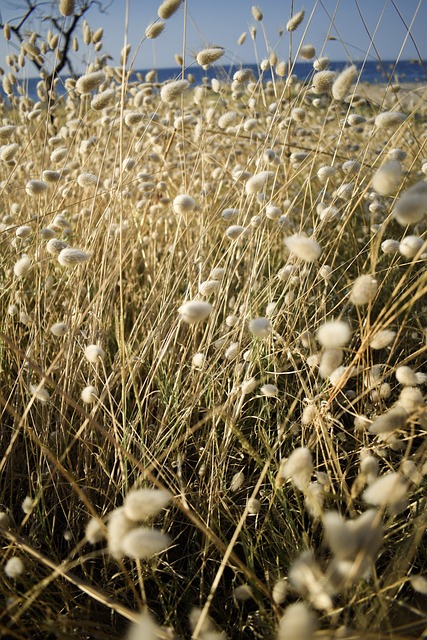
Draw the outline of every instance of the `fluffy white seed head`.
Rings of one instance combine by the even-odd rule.
[[[181,194],[176,196],[174,200],[172,205],[173,211],[177,214],[183,214],[191,212],[195,208],[196,204],[194,199],[190,196],[186,194]]]
[[[89,344],[91,345],[86,346],[84,353],[85,356],[88,361],[95,364],[104,359],[105,357],[105,352],[99,345],[93,344]]]
[[[41,180],[34,180],[27,181],[25,188],[27,194],[34,197],[40,195],[44,194],[48,189],[48,185],[45,181]]]
[[[249,330],[252,335],[257,338],[262,339],[266,338],[271,334],[272,330],[272,326],[271,322],[268,318],[262,317],[252,319],[249,323]]]
[[[342,347],[346,345],[350,342],[352,333],[349,324],[343,321],[330,321],[323,324],[317,331],[316,336],[319,343],[326,349]]]
[[[145,36],[149,39],[154,39],[158,37],[163,31],[166,25],[166,23],[160,20],[156,21],[158,22],[154,22],[148,25],[145,30]]]
[[[427,182],[422,181],[409,188],[397,201],[392,212],[394,217],[400,225],[405,226],[409,224],[413,224],[421,221],[426,216],[427,210]]]
[[[58,322],[51,325],[50,330],[50,331],[54,336],[59,337],[63,337],[68,331],[68,327],[66,323],[62,322]]]
[[[381,243],[381,250],[387,255],[391,255],[397,253],[399,250],[400,245],[399,241],[391,239],[387,239]]]
[[[397,404],[405,409],[409,413],[415,411],[424,404],[424,400],[423,395],[421,391],[418,387],[405,386],[400,393],[399,398]]]
[[[408,366],[398,366],[395,375],[399,383],[405,386],[417,386],[419,383],[416,372]]]
[[[243,485],[244,484],[245,478],[243,471],[240,471],[233,475],[230,485],[230,491],[235,492],[239,490]]]
[[[329,93],[331,90],[336,77],[336,72],[325,69],[314,74],[312,81],[313,81],[312,88],[314,93],[319,94],[325,93]]]
[[[388,111],[380,113],[376,116],[375,120],[375,124],[378,128],[387,129],[393,129],[399,127],[406,119],[406,115],[403,113],[395,111]]]
[[[277,386],[273,384],[268,383],[263,385],[262,385],[260,389],[261,393],[267,397],[276,397],[278,394],[278,390]]]
[[[172,496],[168,491],[156,489],[139,489],[128,492],[123,505],[126,516],[131,520],[135,522],[139,522],[150,518],[156,515],[169,504]]]
[[[297,602],[288,606],[285,610],[283,617],[281,618],[277,632],[277,640],[312,640],[317,626],[316,618],[314,614],[304,602]]]
[[[348,94],[353,83],[357,76],[357,70],[356,66],[352,65],[342,71],[335,79],[332,86],[332,94],[334,99],[338,101],[342,101]]]
[[[397,332],[387,329],[376,332],[374,336],[370,339],[369,344],[372,349],[377,350],[382,349],[390,345],[393,341]]]
[[[285,601],[288,591],[288,583],[285,578],[281,578],[276,581],[273,587],[272,592],[272,598],[275,603],[279,605]]]
[[[160,94],[162,101],[168,104],[175,102],[189,87],[189,82],[185,79],[173,81],[163,85],[161,89]]]
[[[288,32],[292,32],[296,30],[300,25],[304,19],[305,13],[303,9],[292,16],[289,20],[286,25],[286,29]]]
[[[128,630],[125,640],[160,640],[166,636],[162,628],[158,626],[152,617],[149,613],[138,614],[138,615]]]
[[[294,234],[294,235],[287,237],[284,242],[288,250],[299,258],[307,262],[314,262],[320,257],[322,250],[321,246],[313,239],[299,234]]]
[[[77,182],[81,188],[88,188],[96,186],[98,181],[98,177],[96,175],[89,172],[82,172],[77,178]]]
[[[199,369],[200,370],[204,368],[207,362],[207,358],[205,354],[203,352],[199,352],[195,354],[194,354],[192,358],[192,364],[195,369]]]
[[[98,397],[98,391],[96,387],[91,385],[87,385],[89,386],[84,387],[81,393],[81,398],[83,402],[87,404],[91,404],[97,401]]]
[[[64,241],[61,240],[57,238],[52,238],[47,242],[46,247],[46,249],[49,254],[56,256],[64,249],[68,247],[68,244]]]
[[[199,293],[204,296],[209,296],[213,294],[217,291],[218,291],[221,285],[221,283],[217,280],[208,280],[201,282],[199,286]]]
[[[324,379],[330,376],[342,363],[344,355],[342,349],[336,348],[331,348],[325,350],[322,354],[319,365],[319,373],[320,377]]]
[[[388,160],[375,173],[372,180],[372,188],[379,194],[385,196],[392,194],[399,188],[402,178],[402,169],[399,160]]]
[[[399,245],[399,250],[400,254],[409,259],[413,258],[427,248],[427,242],[423,239],[418,236],[412,235],[404,237]]]
[[[75,87],[78,93],[83,95],[88,94],[95,90],[104,82],[106,78],[104,72],[100,71],[96,71],[89,73],[82,76],[77,80]]]
[[[354,281],[351,292],[350,300],[354,305],[358,306],[367,304],[373,300],[378,288],[378,281],[369,275],[361,275]]]
[[[198,64],[203,67],[208,67],[223,56],[226,50],[222,47],[210,47],[204,49],[197,54],[196,59]]]
[[[212,305],[207,302],[200,300],[193,300],[185,303],[179,307],[178,311],[181,317],[186,323],[191,324],[195,324],[203,321],[208,318],[212,310]]]
[[[106,527],[100,519],[96,517],[92,517],[88,522],[85,529],[85,534],[87,539],[90,544],[95,544],[101,541],[105,537],[106,533]]]
[[[251,378],[244,380],[241,385],[241,391],[243,395],[247,395],[251,393],[255,390],[259,383],[257,379],[255,377],[251,377]]]
[[[227,228],[225,234],[229,239],[233,240],[237,240],[245,231],[245,227],[244,227],[240,225],[232,225]]]
[[[303,492],[309,484],[313,470],[313,464],[311,451],[305,447],[301,447],[294,450],[286,461],[281,464],[280,475],[286,479],[290,479],[295,486]]]
[[[15,276],[19,278],[24,277],[28,274],[30,270],[32,265],[31,260],[28,255],[24,255],[16,261],[13,268]]]
[[[414,590],[424,595],[427,595],[427,578],[424,576],[416,574],[417,575],[411,575],[410,582],[411,585]]]
[[[390,433],[398,429],[403,428],[408,418],[408,412],[401,406],[396,406],[376,418],[369,428],[369,432],[377,435],[380,434]]]
[[[158,16],[163,19],[169,19],[179,8],[181,6],[182,0],[164,0],[158,8]]]
[[[96,111],[100,111],[104,109],[115,99],[116,93],[113,89],[108,89],[95,95],[92,99],[91,104],[91,108]]]
[[[300,57],[306,60],[309,60],[315,57],[315,49],[313,45],[309,44],[305,45],[304,45],[300,48],[299,53]]]
[[[108,520],[107,527],[108,549],[110,554],[116,559],[121,559],[126,553],[123,546],[123,541],[125,537],[135,526],[135,522],[129,519],[126,515],[123,507],[119,507],[110,513]]]
[[[168,535],[156,529],[141,527],[131,529],[122,539],[122,547],[124,555],[136,559],[146,559],[162,552],[171,544],[171,540]]]
[[[58,261],[63,267],[71,268],[87,262],[90,258],[89,254],[79,249],[70,247],[66,247],[60,251],[58,257]]]
[[[13,556],[7,561],[4,567],[4,570],[7,576],[12,579],[17,579],[23,573],[24,569],[24,564],[21,558],[17,556]]]
[[[248,179],[245,185],[245,190],[248,195],[260,193],[266,189],[267,183],[272,183],[275,175],[274,171],[263,171],[254,175]]]
[[[37,384],[31,384],[29,387],[30,392],[39,402],[43,403],[47,403],[50,399],[50,395],[48,391],[44,387]]]
[[[399,513],[406,507],[408,486],[407,482],[399,473],[391,472],[380,477],[365,490],[362,496],[365,502],[380,507],[387,507],[390,513]]]

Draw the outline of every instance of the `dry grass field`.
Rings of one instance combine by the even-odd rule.
[[[15,84],[16,59],[4,65],[0,136],[0,290],[1,312],[0,355],[0,636],[10,639],[274,639],[278,640],[420,638],[425,634],[427,605],[426,502],[427,188],[427,102],[423,87],[386,85],[372,89],[359,85],[359,69],[349,62],[338,75],[300,39],[307,17],[296,11],[282,37],[291,40],[286,62],[266,48],[261,81],[243,68],[231,78],[194,86],[185,72],[160,87],[151,76],[130,80],[131,55],[113,68],[95,54],[82,78],[66,81],[66,95],[59,97],[39,83],[37,103]],[[292,65],[301,55],[314,61],[311,81],[304,84],[293,76]],[[197,53],[200,65],[221,64],[222,49],[215,47]],[[161,6],[176,7],[168,28],[182,28],[183,5],[169,0]],[[22,56],[42,55],[41,37],[30,38]],[[258,50],[262,51],[262,19],[254,12]],[[162,37],[157,25],[147,35]]]

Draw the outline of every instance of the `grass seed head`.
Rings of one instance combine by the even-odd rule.
[[[268,383],[261,386],[260,390],[262,394],[263,395],[267,397],[277,397],[278,395],[278,389],[276,385],[269,383]]]
[[[380,477],[365,490],[362,496],[364,501],[370,504],[380,507],[387,507],[391,514],[395,514],[399,513],[405,509],[407,504],[407,500],[408,486],[407,482],[399,473],[391,472]]]
[[[314,613],[310,609],[306,603],[302,602],[297,602],[287,606],[279,623],[276,640],[312,640],[317,626],[317,620]]]
[[[30,393],[40,402],[44,404],[50,401],[50,395],[48,391],[44,387],[37,384],[31,384],[29,387]]]
[[[376,294],[378,289],[378,281],[369,275],[361,275],[354,281],[351,292],[350,301],[356,306],[360,306],[365,305],[372,301]]]
[[[385,129],[393,129],[398,127],[406,120],[407,116],[403,113],[395,111],[388,111],[380,113],[376,116],[375,120],[375,124],[378,128]]]
[[[330,321],[323,324],[317,331],[316,336],[319,343],[326,349],[343,347],[350,342],[352,333],[350,326],[345,321]]]
[[[200,370],[204,368],[207,362],[207,360],[206,356],[203,352],[199,352],[195,354],[194,354],[192,358],[192,365],[195,369],[199,369]]]
[[[17,579],[23,573],[24,569],[24,564],[21,558],[17,557],[18,556],[13,556],[7,561],[5,565],[4,570],[7,576],[12,579]]]
[[[427,211],[427,182],[422,181],[409,188],[397,201],[392,212],[394,217],[400,225],[405,226],[409,224],[413,224],[419,222],[425,218]]]
[[[97,401],[98,397],[98,392],[97,388],[91,385],[84,387],[81,393],[81,397],[82,401],[86,404],[92,404]]]
[[[212,305],[207,302],[200,300],[193,300],[185,303],[179,307],[178,311],[182,319],[188,324],[195,324],[203,321],[208,318],[212,311]]]
[[[184,79],[180,80],[173,81],[163,85],[161,89],[160,94],[162,101],[168,104],[174,103],[185,91],[187,91],[190,85],[188,80]]]
[[[100,111],[104,109],[115,99],[116,93],[113,89],[107,89],[95,95],[92,99],[91,104],[91,108],[96,111]]]
[[[89,543],[93,545],[98,543],[105,537],[106,533],[106,527],[100,519],[96,517],[92,517],[88,522],[85,529],[85,534],[87,539]]]
[[[169,536],[157,529],[138,527],[132,529],[123,536],[122,543],[122,547],[124,555],[136,559],[147,559],[164,551],[171,544],[171,540]]]
[[[107,526],[107,530],[108,548],[109,552],[115,559],[119,560],[126,554],[123,545],[123,541],[126,535],[135,527],[135,523],[127,517],[123,507],[119,507],[109,514]]]
[[[332,95],[334,99],[338,101],[342,101],[345,99],[349,92],[353,83],[357,76],[357,70],[356,66],[352,65],[343,70],[335,79],[332,86]]]
[[[41,195],[45,193],[48,189],[48,185],[45,181],[41,180],[35,180],[35,179],[27,182],[25,189],[28,195],[33,197]]]
[[[203,67],[208,67],[212,64],[218,60],[224,55],[225,51],[224,47],[210,47],[200,51],[197,55],[196,58],[198,64]]]
[[[312,79],[312,88],[315,94],[329,93],[331,90],[337,74],[333,71],[327,70],[322,70],[315,73]]]
[[[87,262],[90,258],[89,254],[79,249],[70,247],[65,247],[67,248],[62,249],[58,255],[58,262],[63,266],[67,268],[72,268],[79,265]]]
[[[31,269],[32,264],[31,260],[28,255],[25,254],[19,259],[15,263],[13,268],[15,276],[19,278],[27,276]]]
[[[273,328],[271,322],[268,318],[262,317],[252,319],[249,323],[249,330],[252,335],[256,338],[260,339],[264,339],[268,337],[271,333]]]
[[[408,414],[404,407],[400,406],[396,406],[376,418],[369,428],[369,432],[376,435],[381,434],[390,433],[396,430],[404,427],[408,418]]]
[[[268,182],[273,180],[275,175],[274,171],[264,171],[254,175],[248,179],[245,185],[245,190],[248,195],[257,194],[263,191],[266,187]]]
[[[403,256],[409,259],[413,258],[427,248],[427,242],[423,239],[418,236],[412,235],[404,237],[399,245],[399,253]]]
[[[168,505],[172,497],[168,491],[156,489],[140,489],[130,491],[125,498],[123,506],[124,512],[129,519],[135,522],[139,522],[154,517]]]
[[[168,19],[178,10],[182,3],[182,0],[164,0],[158,8],[158,17],[164,19]]]
[[[307,262],[314,262],[319,258],[322,251],[321,247],[315,240],[299,234],[295,234],[286,238],[284,242],[288,250],[299,258]]]
[[[58,322],[51,325],[50,330],[50,331],[54,336],[59,337],[63,337],[68,331],[68,327],[66,323],[62,322]]]
[[[281,464],[280,471],[280,475],[286,479],[290,479],[295,486],[303,492],[309,484],[314,469],[313,464],[311,451],[305,447],[301,447],[295,449],[284,463]]]
[[[398,160],[389,160],[379,168],[374,175],[372,181],[372,187],[379,195],[386,196],[392,194],[399,188],[402,178],[402,171],[400,163]]]
[[[379,350],[384,348],[390,345],[393,341],[397,332],[387,329],[376,332],[372,337],[369,342],[370,347],[375,350]]]
[[[396,370],[396,378],[399,383],[405,386],[417,386],[419,383],[416,372],[408,366],[399,366]]]
[[[52,255],[57,256],[61,253],[62,250],[68,247],[68,244],[64,241],[54,237],[49,240],[48,241],[46,245],[46,249],[48,253]]]
[[[194,199],[190,196],[186,194],[181,194],[176,196],[174,200],[172,205],[173,211],[177,214],[183,214],[191,212],[195,208],[196,204]]]
[[[163,31],[166,25],[166,23],[160,20],[157,21],[152,23],[147,26],[145,32],[145,36],[149,39],[154,39],[158,37]]]
[[[305,15],[305,12],[306,11],[302,10],[293,15],[286,24],[286,28],[288,32],[292,32],[296,30],[300,25],[304,19]]]
[[[89,344],[85,349],[84,354],[87,360],[91,363],[95,364],[99,362],[100,360],[104,360],[106,354],[104,350],[98,345],[94,344]]]
[[[60,13],[63,17],[68,17],[73,15],[74,14],[75,6],[75,0],[59,0],[59,4],[58,8]]]
[[[90,94],[90,93],[98,88],[105,81],[106,77],[103,71],[96,71],[89,73],[82,76],[77,80],[75,87],[78,93],[82,95]]]

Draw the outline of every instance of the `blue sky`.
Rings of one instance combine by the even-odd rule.
[[[318,55],[324,54],[334,60],[359,61],[368,53],[370,59],[418,58],[417,51],[403,23],[412,24],[411,34],[423,58],[427,59],[427,0],[394,0],[394,6],[391,0],[300,0],[294,0],[295,11],[305,8],[306,18],[294,35],[294,43],[298,44],[303,36],[305,44],[314,44]],[[290,0],[263,0],[257,3],[264,15],[263,23],[255,23],[251,13],[252,0],[188,0],[188,19],[186,55],[190,61],[195,53],[208,44],[222,45],[227,50],[222,62],[252,63],[267,56],[267,45],[275,49],[279,58],[287,58],[289,46],[288,34],[279,39],[279,28],[284,27],[290,16]],[[158,0],[114,0],[106,14],[100,14],[95,7],[87,16],[91,28],[104,27],[103,51],[113,55],[113,65],[118,63],[126,29],[126,5],[130,11],[126,38],[132,46],[132,53],[136,53],[134,68],[146,69],[175,66],[174,53],[182,53],[183,7],[168,22],[165,30],[157,40],[142,41],[146,25],[157,17]],[[0,0],[0,5],[3,22],[21,14],[15,7],[20,0]],[[85,51],[83,46],[75,58],[76,68],[83,71]],[[0,36],[0,57],[2,61],[11,50]],[[249,34],[249,27],[257,25],[256,50]],[[237,46],[237,39],[243,31],[248,31],[248,37],[242,46]],[[374,35],[374,49],[367,31]],[[336,40],[327,40],[328,36],[333,36]],[[334,22],[331,28],[331,18],[334,14]],[[31,25],[39,30],[41,25]]]

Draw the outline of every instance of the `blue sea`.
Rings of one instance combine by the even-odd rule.
[[[361,81],[372,84],[379,83],[403,83],[408,82],[425,83],[427,79],[427,62],[421,62],[417,60],[401,60],[397,63],[390,61],[380,61],[370,60],[363,63],[354,62],[361,72]],[[242,66],[213,66],[206,72],[199,66],[195,64],[188,67],[186,74],[192,73],[196,84],[201,84],[206,77],[210,80],[214,78],[223,79],[232,78],[233,74]],[[167,80],[181,78],[181,68],[175,67],[171,68],[161,68],[156,71],[155,82],[162,83]],[[311,62],[296,62],[293,71],[301,81],[308,81],[313,73],[313,67]],[[40,78],[28,78],[25,82],[25,90],[33,100],[37,100],[36,86]],[[348,66],[347,62],[332,61],[329,68],[338,72]],[[250,64],[243,67],[252,69],[256,78],[260,75],[258,65]],[[136,70],[131,80],[137,80],[136,73],[140,74],[144,78],[148,70]],[[271,70],[263,73],[263,80],[268,81],[271,77]],[[58,83],[57,90],[59,94],[63,93],[62,83]],[[4,95],[0,83],[0,95]],[[67,76],[63,76],[61,80],[65,80]]]

